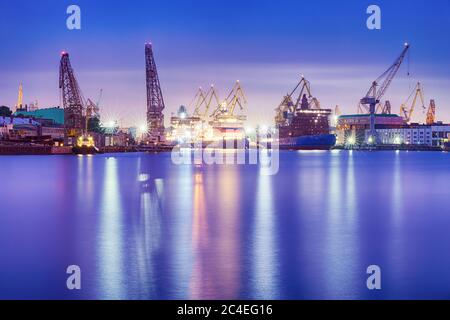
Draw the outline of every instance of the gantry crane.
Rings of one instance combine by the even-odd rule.
[[[370,88],[364,97],[360,100],[360,104],[359,108],[362,109],[361,106],[365,107],[368,112],[370,116],[370,132],[369,139],[376,142],[375,120],[376,108],[379,103],[389,87],[391,83],[398,71],[410,47],[409,44],[406,43],[403,50],[400,55],[390,67],[373,82]]]
[[[301,102],[304,96],[308,99],[308,105],[315,109],[320,109],[320,103],[318,99],[312,95],[310,82],[302,75],[301,79],[291,93],[286,95],[276,110],[276,114],[275,121],[277,125],[281,125],[285,123],[287,119],[286,116],[290,114],[292,115],[296,112],[301,109]],[[295,99],[295,104],[293,98],[297,91],[299,93]]]
[[[377,106],[376,110],[376,114],[390,114],[392,113],[392,109],[391,104],[389,100],[387,100],[383,103],[384,102],[380,102]]]
[[[245,116],[234,115],[237,106],[239,106],[240,110],[244,110],[244,106],[247,102],[244,92],[240,84],[240,81],[238,80],[224,101],[218,105],[214,111],[211,115],[214,119],[221,117],[241,119],[241,120],[245,118]]]
[[[433,125],[436,121],[436,111],[435,100],[431,99],[433,100],[430,100],[430,103],[427,114],[426,123],[428,125]]]
[[[195,107],[194,110],[193,115],[196,116],[200,117],[201,109],[201,107],[203,103],[205,100],[205,93],[202,87],[199,87],[199,88],[196,94],[191,102],[188,106],[189,110],[190,109],[192,108],[194,103],[195,103]]]
[[[99,113],[100,107],[100,103],[103,93],[103,89],[100,89],[99,97],[96,103],[95,103],[90,99],[88,97],[86,104],[86,121],[87,121],[92,118],[96,118],[100,119],[100,111]]]
[[[201,120],[205,121],[207,120],[209,111],[211,107],[212,102],[213,104],[214,102],[216,106],[220,105],[218,96],[216,91],[214,85],[211,85],[209,90],[205,94],[204,90],[200,87],[193,101],[196,101],[195,107],[193,115],[200,118]],[[204,105],[204,111],[201,111],[201,110]]]
[[[422,85],[419,81],[411,93],[407,99],[400,107],[400,115],[402,115],[406,122],[409,123],[411,122],[412,116],[415,110],[418,99],[421,103],[421,107],[424,111],[426,109],[425,107],[423,91]],[[408,104],[411,99],[412,98],[413,98],[412,102],[410,106]]]

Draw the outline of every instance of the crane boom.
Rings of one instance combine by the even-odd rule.
[[[390,67],[374,81],[373,81],[371,86],[367,93],[360,101],[360,105],[369,105],[370,123],[370,130],[369,141],[376,141],[375,120],[376,107],[380,102],[380,100],[385,94],[397,73],[410,47],[406,42],[404,48],[400,55]],[[381,85],[379,86],[380,81]]]
[[[422,86],[420,82],[418,82],[413,91],[405,102],[401,105],[400,110],[400,114],[404,116],[405,121],[408,123],[411,121],[418,99],[420,99],[422,109],[425,109],[425,104],[424,99],[423,90]],[[411,106],[408,108],[407,104],[413,96],[414,94],[414,97]]]
[[[375,83],[379,83],[383,78],[385,78],[382,84],[378,90],[376,96],[377,100],[379,100],[383,97],[397,73],[410,47],[409,44],[406,43],[404,48],[401,54],[391,66],[388,70],[387,70],[379,77],[375,80]]]
[[[430,100],[430,103],[429,108],[427,113],[426,124],[429,125],[433,125],[436,121],[436,111],[435,100]]]

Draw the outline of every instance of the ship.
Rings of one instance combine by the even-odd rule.
[[[279,136],[279,148],[286,150],[329,150],[336,145],[336,136],[330,133],[330,117],[332,113],[332,109],[321,109],[319,100],[312,95],[309,82],[303,76],[301,80],[291,93],[285,96],[282,102],[276,110],[277,114],[275,120]],[[300,90],[297,98],[294,101],[293,96]]]
[[[94,142],[93,137],[87,135],[83,135],[79,137],[78,137],[76,145],[72,148],[73,153],[80,155],[87,155],[100,153],[99,149],[95,146]]]

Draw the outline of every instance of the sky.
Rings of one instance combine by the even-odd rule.
[[[166,106],[166,124],[171,114],[181,105],[189,105],[199,86],[207,88],[214,83],[222,99],[239,79],[247,96],[246,111],[250,124],[272,124],[275,110],[285,94],[293,90],[302,73],[311,83],[312,91],[324,107],[333,108],[338,104],[343,113],[356,113],[358,102],[365,94],[372,81],[385,71],[399,55],[406,41],[411,45],[410,53],[384,98],[390,100],[395,113],[407,98],[419,80],[423,85],[427,107],[430,99],[436,99],[438,119],[450,123],[450,0],[372,0],[313,1],[295,0],[144,0],[125,1],[87,0],[0,0],[0,105],[15,106],[19,83],[23,82],[24,104],[38,99],[40,107],[60,105],[58,82],[60,52],[64,50],[68,52],[84,97],[96,101],[102,88],[103,96],[100,103],[102,121],[118,120],[122,126],[143,125],[146,107],[144,43],[152,42]],[[66,26],[67,6],[75,4],[81,8],[81,30],[68,30]],[[381,7],[381,30],[369,30],[366,25],[367,15],[366,10],[371,3]],[[425,113],[419,108],[412,119],[418,122],[425,121]]]

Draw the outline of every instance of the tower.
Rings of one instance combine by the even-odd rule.
[[[66,140],[70,144],[74,142],[73,139],[82,134],[85,129],[85,122],[83,118],[84,104],[83,98],[72,68],[70,62],[68,52],[62,52],[61,57],[60,66],[59,85],[62,102],[64,110],[65,136]]]
[[[23,108],[23,88],[22,83],[20,83],[18,91],[18,97],[16,107],[16,111],[24,109]]]
[[[160,142],[164,140],[164,116],[162,112],[165,107],[161,88],[154,58],[151,44],[146,44],[145,47],[146,73],[147,106],[147,114],[148,136],[149,140],[155,142]]]

